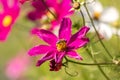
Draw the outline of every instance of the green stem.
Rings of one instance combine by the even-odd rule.
[[[70,60],[66,60],[69,62],[82,65],[90,66],[103,65],[113,65],[115,63],[83,63]]]
[[[82,22],[83,20],[83,26],[85,26],[85,20],[84,15],[82,11],[83,10],[80,10],[81,16],[82,14],[82,20],[83,18]]]
[[[104,44],[99,36],[99,33],[98,33],[93,21],[91,16],[90,15],[90,14],[87,8],[86,4],[84,4],[84,6],[90,19],[94,29],[95,29],[95,31],[101,44],[109,56],[109,57],[113,59],[112,55],[110,53],[107,48],[106,48]]]
[[[90,44],[95,44],[99,42],[99,40],[96,41]]]
[[[111,80],[110,79],[105,73],[102,69],[100,65],[97,63],[96,59],[92,58],[94,57],[92,56],[90,51],[88,51],[90,50],[86,48],[86,50],[89,54],[94,62],[96,63],[98,68],[107,80]]]

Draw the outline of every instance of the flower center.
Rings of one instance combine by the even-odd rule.
[[[12,17],[10,15],[6,15],[8,16],[5,16],[2,22],[2,23],[4,27],[8,27],[11,23],[12,21]]]
[[[56,45],[58,51],[64,51],[66,48],[67,47],[66,42],[65,40],[59,40]]]
[[[98,20],[100,16],[100,12],[94,12],[93,16],[94,14],[94,17],[92,17],[96,20]]]

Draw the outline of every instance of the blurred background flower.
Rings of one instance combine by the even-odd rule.
[[[28,57],[27,53],[23,52],[21,52],[19,53],[10,60],[7,62],[6,66],[5,73],[8,78],[8,79],[13,80],[18,80],[22,77],[24,77],[24,76],[27,71],[28,69],[29,71],[30,61],[30,57]]]
[[[119,18],[119,14],[118,10],[114,7],[112,6],[105,8],[103,8],[102,4],[97,0],[96,1],[90,4],[87,4],[88,9],[92,18],[93,18],[95,26],[98,32],[102,38],[109,39],[114,35],[117,35],[117,30],[116,25],[111,25],[117,22]],[[93,26],[92,25],[92,24],[89,19],[88,16],[84,17],[88,20],[86,20],[86,25],[90,27],[90,29],[91,27],[90,32],[95,32],[95,30]],[[87,15],[86,10],[85,12],[84,8],[82,8],[84,12],[82,12],[86,15]]]
[[[6,40],[6,39],[8,35],[11,30],[11,28],[12,28],[14,23],[15,23],[16,20],[19,15],[20,10],[19,1],[17,0],[13,0],[9,2],[7,1],[9,0],[2,0],[0,1],[2,10],[0,13],[0,22],[1,20],[0,25],[0,41],[5,40]]]
[[[51,25],[47,27],[49,28],[47,29],[49,29],[53,30],[55,27],[59,25],[63,17],[68,16],[69,16],[74,12],[70,11],[69,11],[72,6],[71,5],[71,0],[60,0],[62,1],[56,0],[51,0],[53,1],[48,0],[44,1],[45,0],[37,0],[32,2],[32,6],[34,7],[33,11],[29,12],[28,14],[28,18],[33,21],[34,21],[38,20],[38,23],[36,24],[40,24],[40,21],[39,20],[44,20],[44,22],[48,22],[46,23]],[[43,24],[42,22],[41,24]],[[41,28],[41,25],[40,26]]]

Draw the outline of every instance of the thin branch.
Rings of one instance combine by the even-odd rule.
[[[71,60],[68,60],[68,62],[69,62],[82,65],[90,66],[103,65],[113,65],[114,63],[113,62],[105,63],[83,63]]]
[[[110,79],[105,73],[102,69],[100,65],[98,64],[97,66],[98,68],[107,80],[111,80]],[[86,50],[89,54],[94,62],[97,64],[97,60],[92,57],[94,56],[92,56],[90,51],[88,51],[90,50],[86,48]]]
[[[85,18],[83,13],[81,9],[80,11],[80,12],[82,16],[83,21],[82,19],[83,22],[83,26],[85,26]]]
[[[76,77],[78,74],[78,72],[75,72],[75,74],[72,74],[67,71],[67,67],[64,68],[66,73],[67,74],[72,77]]]

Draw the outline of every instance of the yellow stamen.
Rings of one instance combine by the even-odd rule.
[[[66,42],[65,40],[59,40],[61,41],[57,42],[56,46],[58,51],[64,51],[66,48],[67,47]]]
[[[11,23],[12,21],[12,17],[10,15],[6,15],[8,16],[5,16],[2,22],[2,23],[4,27],[8,27]]]
[[[98,20],[100,16],[100,12],[94,12],[93,17],[94,15],[94,19]]]

